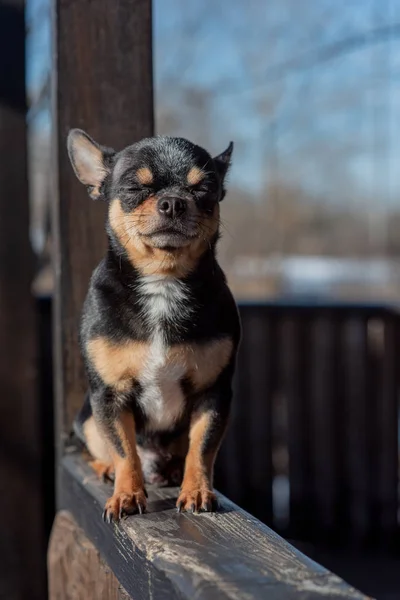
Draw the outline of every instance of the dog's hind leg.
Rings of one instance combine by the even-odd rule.
[[[87,394],[83,405],[74,422],[74,432],[77,437],[86,447],[93,459],[88,463],[102,481],[109,480],[114,481],[114,468],[111,456],[106,439],[100,432],[93,417],[90,401],[89,394]]]

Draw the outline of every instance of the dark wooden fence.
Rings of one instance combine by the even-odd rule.
[[[233,419],[217,466],[217,484],[228,496],[265,522],[282,528],[286,534],[299,539],[332,541],[390,547],[398,533],[398,440],[399,320],[397,311],[376,306],[281,303],[261,305],[245,305],[241,307],[244,334],[236,380],[236,396]],[[275,494],[273,503],[273,486],[286,480],[289,493]],[[278,516],[287,510],[286,524]]]

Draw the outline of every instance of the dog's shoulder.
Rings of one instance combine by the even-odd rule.
[[[193,291],[193,304],[197,309],[192,320],[192,326],[187,333],[194,341],[202,339],[204,340],[218,338],[231,337],[236,348],[240,338],[241,330],[238,309],[232,293],[227,283],[225,275],[216,259],[212,266],[206,265],[204,270],[200,269],[191,276],[190,286]]]
[[[114,339],[130,338],[135,337],[142,338],[146,335],[143,329],[143,323],[138,317],[140,310],[140,298],[133,281],[129,283],[126,279],[123,267],[116,264],[116,259],[109,252],[93,271],[83,308],[81,322],[81,342],[83,346],[91,339],[99,336]]]

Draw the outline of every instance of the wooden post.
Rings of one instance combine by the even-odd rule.
[[[153,133],[152,47],[151,0],[135,0],[128,2],[121,0],[76,0],[69,2],[53,0],[54,61],[53,72],[55,84],[53,91],[53,155],[54,159],[53,216],[54,261],[55,273],[54,324],[54,378],[56,402],[56,429],[59,465],[74,416],[82,404],[87,387],[78,342],[79,319],[90,276],[106,249],[105,220],[105,206],[100,202],[92,202],[74,176],[66,151],[66,138],[70,127],[84,128],[99,143],[119,149]],[[50,578],[54,568],[57,572],[57,561],[49,551]],[[106,600],[116,597],[109,594],[101,596]]]
[[[30,287],[33,276],[33,258],[29,242],[29,213],[27,173],[26,114],[25,89],[25,32],[23,0],[0,1],[0,261],[0,339],[1,349],[0,372],[1,399],[0,404],[0,471],[2,475],[2,485],[0,497],[0,512],[2,519],[0,530],[0,596],[14,600],[29,598],[36,600],[45,598],[45,548],[41,494],[41,437],[39,427],[39,409],[35,373],[36,342],[34,305]]]
[[[49,600],[96,600],[100,599],[113,600],[127,600],[129,597],[120,585],[116,577],[101,558],[100,554],[93,544],[89,541],[84,532],[77,524],[72,515],[66,511],[60,511],[56,518],[49,546]]]
[[[68,436],[74,416],[82,403],[86,386],[77,338],[79,318],[91,273],[106,249],[106,238],[104,230],[105,205],[91,201],[74,175],[66,151],[66,137],[70,128],[79,126],[101,143],[119,149],[153,133],[152,57],[151,22],[151,0],[135,0],[128,2],[121,0],[77,0],[70,2],[55,0],[53,18],[56,50],[54,68],[56,87],[53,94],[55,175],[53,198],[53,217],[54,261],[56,281],[54,322],[55,370],[55,389],[57,401],[58,436]]]

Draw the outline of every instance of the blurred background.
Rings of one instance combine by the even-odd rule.
[[[309,554],[370,595],[387,600],[400,599],[398,450],[400,250],[400,4],[397,0],[246,0],[153,0],[153,47],[156,133],[187,137],[217,155],[233,139],[235,147],[228,194],[223,203],[220,259],[241,309],[244,335],[236,380],[236,400],[232,425],[221,452],[216,475],[219,489]],[[50,217],[52,40],[50,0],[26,0],[26,85],[28,101],[28,165],[30,196],[29,228],[35,266],[33,289],[40,318],[40,395],[46,407],[41,418],[46,441],[42,462],[44,538],[49,533],[54,509],[53,483],[51,346],[52,248]]]
[[[230,194],[223,206],[223,240],[219,255],[238,299],[247,301],[288,296],[398,302],[400,275],[397,259],[400,252],[398,229],[400,214],[398,196],[400,187],[398,135],[400,128],[400,114],[397,108],[400,90],[400,4],[395,0],[338,0],[272,1],[250,0],[244,4],[238,0],[167,0],[154,0],[154,66],[156,133],[185,136],[216,153],[235,140],[235,157],[230,178]],[[51,29],[48,0],[28,0],[28,94],[32,106],[29,119],[32,135],[31,178],[33,189],[32,242],[39,253],[46,242],[44,210],[50,127],[49,97],[51,54]]]

